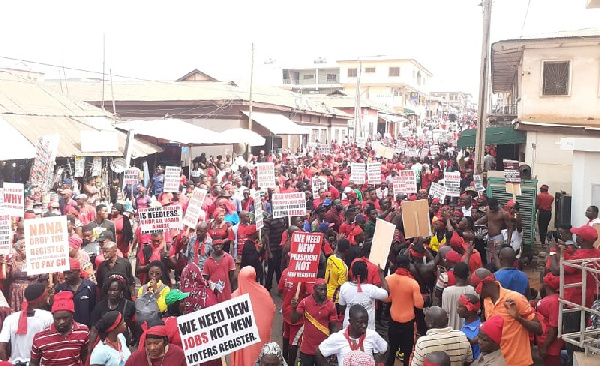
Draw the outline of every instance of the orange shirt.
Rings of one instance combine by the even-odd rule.
[[[532,365],[531,349],[529,337],[529,332],[516,320],[508,313],[504,305],[506,300],[514,300],[519,314],[525,319],[530,321],[535,318],[535,314],[525,296],[515,291],[504,289],[497,280],[496,282],[500,288],[500,295],[497,301],[493,303],[490,297],[484,299],[484,308],[486,320],[496,315],[504,318],[504,323],[501,341],[501,350],[508,366],[521,366]]]
[[[396,274],[392,274],[385,278],[388,284],[390,296],[383,301],[387,302],[391,302],[390,312],[392,320],[401,323],[409,322],[415,318],[414,307],[422,309],[424,305],[424,301],[420,292],[420,288],[417,282],[413,279],[409,277]]]

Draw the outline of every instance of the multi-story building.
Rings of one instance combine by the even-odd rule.
[[[440,103],[441,109],[446,115],[455,115],[456,118],[459,118],[469,112],[471,105],[471,94],[465,92],[455,91],[443,92],[437,91],[430,93],[430,99],[434,99]],[[439,111],[439,107],[437,110]]]
[[[330,94],[343,88],[340,84],[339,66],[334,63],[328,63],[326,59],[322,58],[317,58],[312,65],[304,65],[293,68],[282,68],[283,80],[282,88],[304,94]]]
[[[597,170],[600,165],[600,46],[600,29],[586,29],[578,31],[562,32],[539,38],[506,40],[494,43],[491,51],[491,67],[492,91],[504,105],[507,113],[513,113],[515,130],[526,131],[526,143],[520,147],[521,160],[530,165],[533,177],[541,184],[548,184],[553,192],[566,192],[572,195],[571,223],[576,226],[585,223],[584,209],[590,205],[600,205],[600,175]]]
[[[360,73],[360,92],[362,97],[393,108],[407,114],[415,114],[421,118],[426,118],[426,103],[429,95],[428,85],[432,75],[427,69],[416,60],[380,56],[376,57],[362,57],[357,59],[343,60],[338,60],[340,81],[345,93],[349,95],[357,94],[357,81]]]

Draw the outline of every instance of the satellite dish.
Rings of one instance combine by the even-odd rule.
[[[115,158],[114,160],[113,158],[110,164],[111,170],[116,173],[121,173],[125,171],[126,167],[126,163],[124,159],[122,158]]]

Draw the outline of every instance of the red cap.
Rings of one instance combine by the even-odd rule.
[[[504,319],[500,316],[493,316],[485,322],[480,325],[480,331],[484,333],[497,344],[501,343],[503,324],[504,326]]]
[[[446,255],[445,257],[446,261],[457,263],[461,261],[461,257],[459,253],[453,250],[450,250]]]
[[[73,295],[71,291],[62,291],[54,295],[54,302],[51,311],[53,313],[60,311],[68,311],[73,313],[75,312],[73,299]]]
[[[550,272],[544,276],[543,281],[546,286],[554,290],[558,290],[558,289],[560,285],[560,277],[554,275]]]
[[[595,242],[598,238],[598,233],[595,228],[592,227],[588,225],[584,225],[584,226],[577,228],[573,228],[569,231],[574,234],[581,237],[583,240],[588,241]]]
[[[459,248],[464,248],[466,244],[464,240],[457,232],[453,232],[453,234],[450,240],[450,246],[454,248],[461,247]]]

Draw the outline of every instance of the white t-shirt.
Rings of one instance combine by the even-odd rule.
[[[324,341],[320,344],[319,349],[323,356],[328,357],[335,354],[337,357],[339,366],[343,366],[344,356],[351,351],[349,343],[344,334],[346,329],[346,328],[332,334]],[[373,330],[367,328],[365,338],[363,342],[363,347],[362,351],[369,355],[376,353],[383,354],[387,349],[387,342],[377,333]]]
[[[30,360],[30,355],[34,335],[54,323],[53,317],[51,313],[45,310],[35,308],[33,316],[27,316],[27,334],[16,334],[18,327],[19,319],[21,312],[11,314],[5,318],[0,335],[0,343],[11,343],[11,355],[9,361],[12,363],[21,362],[28,363]]]
[[[362,306],[367,310],[369,319],[368,325],[368,329],[375,330],[375,300],[381,300],[386,299],[389,295],[387,291],[371,284],[361,284],[362,293],[357,291],[357,285],[351,282],[346,282],[340,287],[339,304],[346,306],[345,312],[345,316],[343,324],[344,328],[348,326],[349,312],[350,307],[355,304],[358,304]]]

